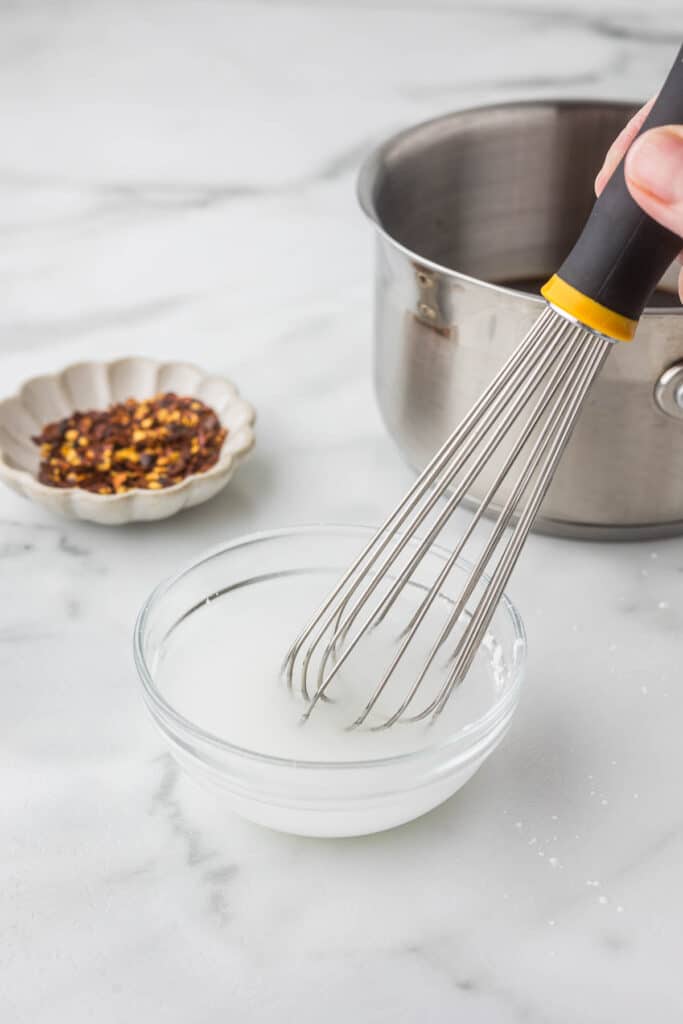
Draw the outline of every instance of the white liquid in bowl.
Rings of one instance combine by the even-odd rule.
[[[317,592],[327,593],[337,578],[332,574],[302,574],[263,580],[246,588],[240,587],[211,600],[188,616],[165,642],[156,668],[156,685],[178,712],[201,728],[241,748],[271,756],[310,761],[349,761],[384,758],[431,746],[482,718],[505,686],[506,668],[495,640],[490,636],[465,680],[434,724],[401,722],[388,730],[349,729],[396,652],[399,633],[423,592],[408,587],[383,624],[370,631],[339,672],[329,690],[330,702],[319,703],[306,723],[301,721],[306,705],[298,692],[288,690],[281,673],[285,653],[316,605]],[[409,646],[384,696],[383,708],[396,707],[424,665],[429,649],[425,640],[432,641],[451,606],[444,601],[441,615],[426,623]],[[415,711],[424,707],[445,679],[453,640],[445,648],[415,702]],[[316,684],[316,671],[310,671],[311,693]],[[381,721],[379,713],[369,721]]]

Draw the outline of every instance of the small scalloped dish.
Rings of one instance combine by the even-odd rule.
[[[25,382],[17,394],[0,402],[0,479],[15,491],[61,515],[109,525],[120,525],[135,521],[161,519],[208,500],[226,485],[236,468],[254,447],[254,408],[241,398],[235,386],[227,379],[206,373],[195,365],[177,362],[160,362],[146,357],[131,357],[108,362],[82,362],[68,366],[59,374],[35,377]],[[169,391],[199,399],[213,408],[228,433],[216,464],[205,472],[189,476],[177,484],[161,490],[132,489],[122,494],[98,495],[78,488],[60,489],[43,484],[37,478],[40,459],[39,450],[32,440],[47,423],[62,419],[77,410],[100,409],[129,398],[144,399]]]

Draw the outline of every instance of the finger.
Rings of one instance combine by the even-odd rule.
[[[631,119],[615,139],[607,153],[602,167],[595,178],[595,193],[599,196],[609,179],[640,130],[651,109],[656,97],[652,97]]]
[[[678,235],[683,237],[683,126],[667,126],[648,130],[634,142],[625,159],[624,171],[627,187],[635,200],[648,215]]]

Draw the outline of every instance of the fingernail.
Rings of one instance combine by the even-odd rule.
[[[603,166],[596,176],[594,184],[594,189],[597,196],[600,195],[607,181],[608,175],[604,165]]]
[[[597,195],[599,195],[616,168],[622,157],[626,145],[623,141],[626,135],[627,129],[625,128],[619,134],[610,147],[606,155],[602,166],[596,176],[595,183],[595,190]]]
[[[676,126],[668,126],[649,130],[635,141],[626,156],[625,173],[631,183],[655,196],[661,203],[672,204],[683,201],[683,129]]]

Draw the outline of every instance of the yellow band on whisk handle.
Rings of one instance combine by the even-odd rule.
[[[554,274],[541,289],[541,293],[548,302],[591,329],[614,340],[627,342],[633,339],[638,322],[611,310],[583,293]]]

